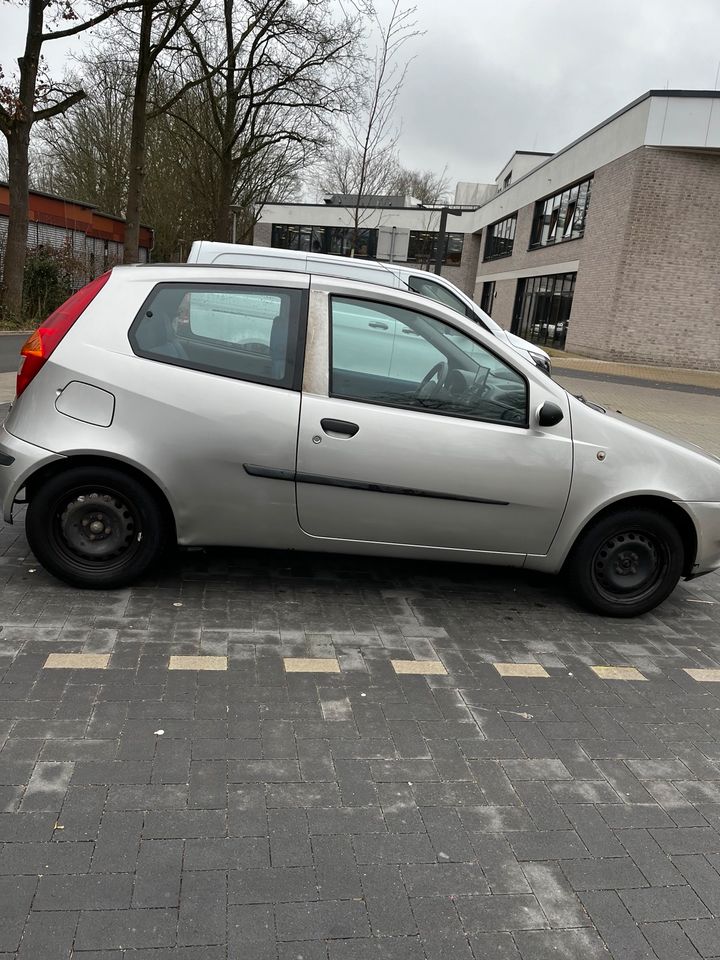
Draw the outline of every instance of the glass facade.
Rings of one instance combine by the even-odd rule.
[[[512,255],[516,229],[517,213],[489,226],[486,231],[486,238],[484,256],[485,261],[502,258]]]
[[[353,228],[328,227],[290,224],[272,224],[271,247],[345,256],[350,256],[353,238]],[[407,262],[429,265],[434,264],[437,246],[437,232],[419,231],[409,231]],[[357,232],[356,257],[373,259],[377,256],[378,230],[361,228]],[[442,262],[446,264],[457,265],[461,262],[464,237],[462,233],[447,233],[445,255]]]
[[[518,336],[538,344],[563,349],[565,344],[577,273],[570,273],[523,278],[519,280],[515,302],[511,331]]]
[[[429,231],[410,231],[407,258],[407,262],[414,262],[428,264],[434,263],[436,254],[438,233]],[[446,264],[457,265],[461,263],[464,237],[463,233],[447,233],[445,255],[442,262]]]
[[[273,224],[272,229],[271,247],[346,256],[351,255],[354,228],[322,227],[307,225],[283,224]],[[374,258],[376,254],[378,231],[374,229],[361,229],[357,230],[357,241],[355,249],[355,256],[363,258]]]
[[[583,236],[590,200],[593,178],[591,177],[546,199],[536,203],[530,242],[530,249],[546,246],[569,240],[578,239]]]

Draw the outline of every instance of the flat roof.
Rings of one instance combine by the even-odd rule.
[[[553,159],[565,153],[598,131],[645,101],[654,97],[698,99],[720,99],[720,91],[712,90],[667,90],[651,89],[617,111],[609,117],[599,123],[553,154],[547,155],[547,160],[535,167],[512,184],[514,186],[535,173]]]
[[[29,194],[46,198],[94,211],[100,216],[122,223],[127,223],[126,218],[102,211],[97,205],[86,201],[77,200],[41,190],[30,188],[28,191]],[[9,182],[0,179],[0,186],[9,189]],[[142,222],[140,226],[151,230],[155,229]]]

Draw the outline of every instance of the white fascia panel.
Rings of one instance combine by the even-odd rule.
[[[720,146],[716,100],[711,98],[674,97],[653,97],[644,144],[651,146],[702,148],[710,146]],[[711,121],[715,118],[714,143],[709,142],[709,134],[712,128]]]

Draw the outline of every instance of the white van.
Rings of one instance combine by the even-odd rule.
[[[495,336],[509,345],[549,375],[552,373],[550,356],[538,346],[503,329],[470,298],[446,278],[420,269],[389,263],[275,248],[208,241],[193,242],[187,262],[253,268],[298,271],[319,275],[339,277],[405,289],[434,300],[475,321]]]

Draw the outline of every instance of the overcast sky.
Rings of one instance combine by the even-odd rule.
[[[406,167],[440,170],[447,165],[450,180],[493,181],[514,149],[555,151],[651,88],[716,88],[720,57],[720,2],[716,0],[451,0],[416,0],[418,25],[426,34],[412,42],[413,59],[398,107],[402,122],[401,155]],[[0,0],[0,64],[9,68],[22,47],[26,9]],[[53,43],[49,64],[62,73],[64,49]],[[379,10],[388,8],[390,0],[375,0]]]
[[[418,18],[427,34],[415,42],[415,56],[399,103],[403,123],[401,151],[405,166],[440,169],[447,163],[451,179],[492,182],[515,149],[556,151],[651,88],[678,88],[715,89],[720,57],[720,3],[716,0],[468,0],[417,0]]]

